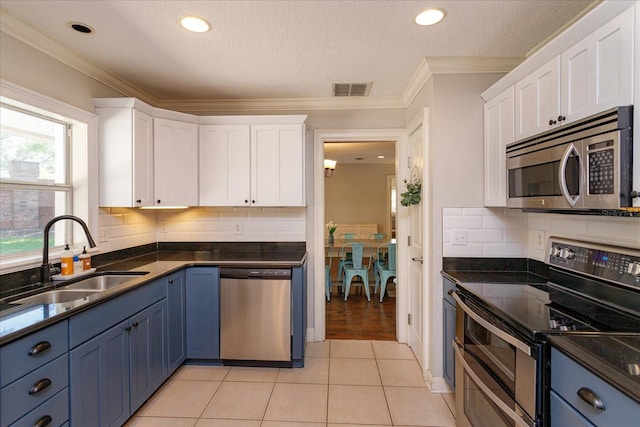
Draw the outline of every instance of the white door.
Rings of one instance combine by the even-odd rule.
[[[410,174],[409,179],[418,179],[423,184],[422,191],[422,201],[417,204],[402,209],[408,209],[409,217],[409,285],[408,299],[409,319],[409,345],[413,351],[418,361],[424,370],[426,366],[424,346],[425,338],[424,315],[425,301],[424,286],[425,280],[424,257],[427,251],[427,243],[425,239],[425,206],[428,200],[425,185],[424,155],[426,151],[427,135],[427,110],[425,110],[406,128],[409,141],[409,156],[408,163]],[[403,192],[404,189],[402,185],[399,192]]]

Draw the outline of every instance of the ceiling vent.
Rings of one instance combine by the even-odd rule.
[[[368,96],[372,83],[370,82],[366,83],[333,83],[333,96],[339,97]]]

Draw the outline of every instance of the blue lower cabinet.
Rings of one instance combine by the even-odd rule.
[[[10,426],[13,427],[54,426],[68,426],[68,405],[69,401],[68,388],[64,389],[26,415]]]
[[[169,377],[185,360],[186,356],[186,316],[185,312],[186,308],[185,277],[185,272],[181,271],[173,274],[167,278],[167,299],[168,321],[168,373]]]
[[[116,426],[124,424],[130,416],[129,377],[130,364],[129,359],[129,320],[120,323],[78,347],[70,352],[70,374],[71,400],[70,415],[71,425],[75,427],[88,426]]]
[[[156,389],[160,387],[167,377],[167,300],[162,300],[132,317],[130,321],[130,367],[131,415],[153,394]]]
[[[167,304],[165,298],[74,349],[70,353],[71,421],[72,427],[92,426],[102,427],[123,425],[127,420],[164,381],[167,377],[167,353],[166,349],[167,323]]]
[[[219,291],[219,267],[194,267],[188,269],[186,273],[186,355],[187,359],[216,360],[220,358],[220,348]]]

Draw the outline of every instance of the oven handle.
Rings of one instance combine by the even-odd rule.
[[[517,339],[508,333],[491,324],[476,313],[461,300],[457,291],[450,292],[450,293],[457,303],[464,311],[468,315],[475,321],[495,335],[512,345],[529,356],[531,356],[531,347],[525,343]]]
[[[560,189],[565,200],[569,203],[571,207],[574,207],[578,201],[580,197],[580,192],[575,198],[570,195],[568,189],[566,181],[566,169],[568,160],[572,153],[575,153],[578,158],[580,173],[580,182],[579,186],[580,188],[579,192],[583,191],[582,190],[582,160],[579,153],[574,145],[575,144],[570,144],[565,151],[563,155],[561,160],[561,164],[559,170],[559,175]]]
[[[453,346],[458,360],[462,365],[466,373],[493,403],[497,406],[514,421],[517,426],[524,427],[530,427],[530,425],[519,415],[511,408],[507,405],[485,384],[482,381],[472,369],[465,359],[460,349],[460,345],[454,342]],[[462,388],[462,385],[458,386]]]

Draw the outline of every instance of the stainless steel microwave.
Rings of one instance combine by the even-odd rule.
[[[507,192],[507,207],[553,210],[613,210],[629,208],[638,192],[632,189],[632,120],[633,106],[615,108],[527,139],[508,144],[506,148]]]

